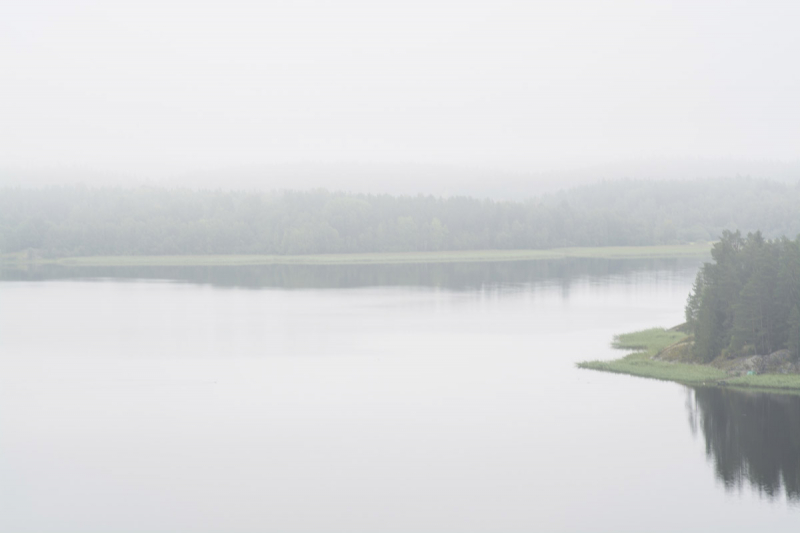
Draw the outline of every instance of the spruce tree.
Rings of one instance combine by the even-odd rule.
[[[800,306],[795,305],[788,320],[788,328],[789,332],[788,337],[788,348],[794,361],[800,361]]]
[[[776,241],[765,240],[759,232],[742,237],[740,233],[726,231],[712,249],[713,262],[704,264],[699,273],[686,307],[687,323],[695,334],[694,355],[699,361],[708,362],[720,356],[741,356],[755,353],[768,354],[776,350],[789,347],[799,358],[800,342],[797,338],[800,327],[800,319],[797,315],[800,307],[800,238],[794,242],[784,238]]]

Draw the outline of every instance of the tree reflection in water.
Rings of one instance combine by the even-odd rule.
[[[693,431],[701,430],[705,439],[707,456],[714,464],[717,477],[722,481],[727,489],[740,489],[747,483],[762,494],[772,498],[779,497],[783,488],[789,500],[800,500],[800,396],[735,391],[718,388],[697,388],[690,391],[687,406]]]
[[[404,286],[438,287],[451,290],[472,290],[503,284],[544,284],[560,286],[566,296],[569,292],[571,284],[583,279],[595,283],[608,283],[615,277],[622,281],[635,282],[638,276],[643,275],[653,281],[651,274],[656,273],[665,280],[677,277],[690,276],[692,280],[701,261],[695,258],[671,259],[628,259],[568,258],[566,259],[497,262],[348,265],[273,265],[251,266],[139,266],[117,267],[68,267],[57,265],[32,265],[18,268],[0,264],[0,281],[33,281],[67,279],[135,279],[170,280],[189,283],[214,285],[218,287],[303,289],[314,288],[343,288]]]

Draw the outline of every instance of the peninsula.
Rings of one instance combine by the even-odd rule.
[[[800,238],[793,241],[786,238],[766,241],[759,232],[742,237],[740,233],[726,231],[711,251],[713,261],[702,265],[685,308],[686,323],[668,330],[657,328],[615,336],[612,347],[633,351],[623,358],[611,361],[588,361],[577,364],[583,368],[679,382],[691,385],[713,385],[770,389],[800,392]]]

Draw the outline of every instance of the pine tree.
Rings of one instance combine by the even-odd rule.
[[[687,322],[695,334],[694,353],[698,360],[706,362],[724,354],[739,356],[754,353],[765,354],[789,346],[796,352],[800,349],[800,340],[796,339],[800,321],[795,315],[800,307],[800,237],[795,241],[784,239],[773,241],[765,240],[759,232],[742,237],[739,232],[726,231],[712,249],[713,262],[704,264],[699,273],[685,310]]]
[[[693,289],[688,298],[685,313],[686,322],[689,328],[693,330],[696,328],[698,322],[703,293],[705,286],[704,269],[701,268],[698,272],[693,287]]]
[[[788,337],[788,348],[792,355],[793,360],[797,361],[800,360],[800,306],[795,305],[788,320],[788,328],[789,332]]]

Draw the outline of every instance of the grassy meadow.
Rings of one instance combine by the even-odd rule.
[[[709,256],[711,243],[696,243],[698,244],[612,247],[580,247],[532,250],[490,250],[336,254],[296,255],[186,255],[132,256],[86,256],[55,258],[42,258],[23,253],[0,255],[0,261],[7,263],[46,264],[55,264],[81,266],[142,266],[265,265],[282,264],[313,265],[338,265],[467,262],[492,262],[576,258],[623,259],[701,257]]]
[[[770,374],[735,376],[729,376],[726,372],[711,365],[662,361],[653,358],[668,347],[685,339],[687,335],[682,332],[660,328],[654,328],[636,332],[618,335],[613,338],[612,347],[623,350],[633,350],[630,354],[612,361],[589,361],[578,363],[578,367],[588,369],[677,382],[689,385],[716,385],[741,388],[768,390],[775,392],[793,392],[800,393],[800,375],[788,374]]]

